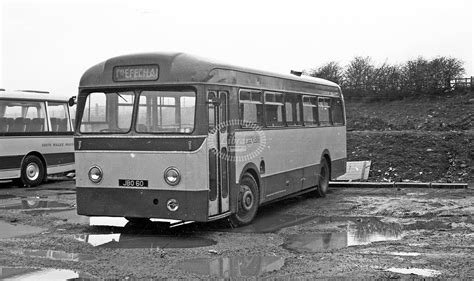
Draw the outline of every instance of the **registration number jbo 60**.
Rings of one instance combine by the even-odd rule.
[[[148,187],[148,180],[142,180],[124,179],[119,179],[119,186],[124,187]]]

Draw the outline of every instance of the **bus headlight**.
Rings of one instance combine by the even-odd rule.
[[[88,175],[90,180],[94,183],[98,183],[102,180],[103,176],[103,174],[102,169],[98,166],[92,166],[89,171]]]
[[[179,172],[177,168],[173,167],[169,167],[165,170],[164,174],[164,178],[167,184],[174,186],[178,184],[180,181],[181,177]]]

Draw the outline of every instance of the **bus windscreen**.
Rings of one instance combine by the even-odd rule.
[[[135,131],[139,133],[190,133],[194,130],[196,95],[195,91],[176,91],[147,90],[143,91],[129,91],[105,93],[106,92],[92,92],[87,97],[81,121],[80,130],[81,133],[126,133],[130,131],[132,127],[132,117],[136,111],[136,120]],[[135,97],[138,97],[138,103],[135,104]]]

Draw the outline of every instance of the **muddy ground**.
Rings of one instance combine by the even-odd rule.
[[[0,183],[0,278],[64,279],[73,278],[194,278],[201,279],[234,277],[268,279],[319,278],[398,278],[407,279],[425,277],[474,279],[473,186],[467,189],[378,188],[368,189],[332,188],[326,198],[300,196],[261,208],[255,223],[240,229],[228,229],[225,223],[194,224],[178,225],[165,231],[161,222],[153,222],[146,225],[126,225],[120,220],[86,218],[75,215],[75,189],[73,180],[50,181],[39,188],[19,188]]]
[[[410,181],[433,182],[474,182],[474,92],[459,91],[444,94],[416,95],[399,100],[376,100],[371,102],[347,99],[346,105],[347,125],[347,156],[349,161],[371,160],[372,164],[369,176],[369,181]]]

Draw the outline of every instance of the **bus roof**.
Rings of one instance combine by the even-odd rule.
[[[111,58],[88,69],[83,75],[80,81],[79,87],[84,88],[107,87],[129,87],[135,85],[185,84],[198,83],[203,83],[238,86],[304,92],[316,89],[334,92],[339,92],[339,87],[337,84],[327,80],[306,76],[301,77],[294,75],[286,75],[235,66],[183,53],[144,53],[127,55]],[[115,81],[114,76],[117,68],[147,66],[158,65],[158,74],[155,79],[148,81],[120,80],[119,82]]]
[[[25,90],[2,90],[4,91],[0,91],[0,99],[5,99],[28,100],[52,101],[54,101],[67,102],[69,98],[43,91]]]

